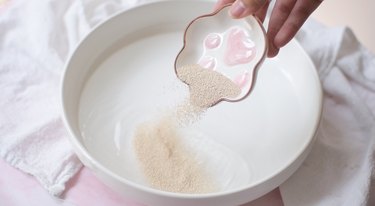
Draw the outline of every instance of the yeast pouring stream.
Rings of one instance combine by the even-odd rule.
[[[215,71],[216,65],[211,62],[204,62],[202,66],[202,60],[196,64],[186,65],[176,69],[177,77],[189,86],[189,96],[183,105],[175,108],[173,112],[164,116],[160,119],[150,122],[146,122],[137,126],[134,138],[134,143],[135,153],[140,166],[147,180],[153,188],[171,192],[188,193],[206,193],[218,191],[220,189],[210,175],[204,169],[199,166],[198,161],[194,157],[184,146],[178,131],[179,124],[194,123],[195,117],[223,99],[234,98],[241,94],[241,88],[242,82],[237,82],[233,81],[224,75]],[[229,29],[225,55],[223,58],[229,66],[248,63],[255,56],[255,47],[246,37],[245,30],[236,27]],[[216,49],[221,46],[222,36],[218,34],[209,34],[204,41],[205,50],[211,50]],[[206,56],[201,59],[208,59]]]

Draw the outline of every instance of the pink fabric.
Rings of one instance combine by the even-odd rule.
[[[0,159],[0,170],[2,175],[0,175],[0,205],[14,206],[37,205],[60,206],[84,206],[88,205],[93,206],[101,206],[105,205],[112,206],[141,206],[143,205],[136,202],[122,197],[110,189],[98,180],[87,168],[83,168],[67,185],[68,189],[61,199],[58,199],[48,194],[48,193],[33,177],[22,172],[8,165],[4,160]],[[244,206],[283,206],[279,189],[277,189],[257,200],[243,205]]]

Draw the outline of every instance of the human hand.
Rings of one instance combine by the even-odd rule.
[[[321,4],[322,0],[276,0],[275,4],[270,17],[267,35],[269,45],[268,56],[273,57],[277,55],[280,48],[286,45],[294,36],[314,10]],[[254,14],[256,16],[262,21],[264,21],[270,1],[271,0],[219,0],[215,6],[215,10],[229,3],[233,3],[230,9],[230,13],[233,18],[242,18],[246,16]]]

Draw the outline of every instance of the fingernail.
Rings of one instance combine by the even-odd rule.
[[[230,12],[231,16],[236,18],[240,18],[243,13],[244,13],[246,9],[244,4],[241,0],[237,0],[232,6]]]

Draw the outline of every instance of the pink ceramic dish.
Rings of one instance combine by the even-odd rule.
[[[225,101],[234,102],[242,100],[249,95],[255,84],[256,74],[266,57],[268,47],[265,29],[260,21],[254,16],[250,16],[240,19],[233,19],[229,13],[230,3],[222,8],[212,13],[200,16],[191,21],[184,32],[183,47],[176,57],[175,64],[175,70],[179,67],[190,64],[198,64],[205,68],[216,71],[226,76],[238,85],[241,89],[241,94],[234,98],[229,99],[224,98],[219,101]]]

